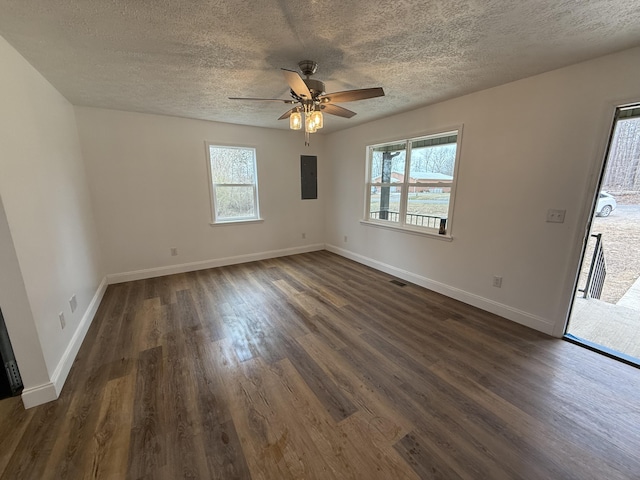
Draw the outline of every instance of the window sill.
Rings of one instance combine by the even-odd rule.
[[[453,240],[452,236],[448,234],[442,235],[435,232],[414,228],[403,226],[395,225],[379,222],[368,220],[360,220],[360,223],[366,226],[387,229],[397,231],[415,235],[424,236],[440,240],[449,242]]]
[[[256,219],[234,220],[215,222],[209,222],[210,226],[214,227],[223,226],[237,225],[246,224],[263,223],[265,219],[261,218]]]

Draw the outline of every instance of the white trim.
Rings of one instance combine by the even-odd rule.
[[[445,241],[452,241],[453,237],[448,234],[444,234],[444,235],[437,233],[436,229],[416,228],[410,228],[406,226],[401,226],[397,224],[379,222],[374,220],[361,220],[359,221],[362,225],[392,230],[423,236],[429,237]]]
[[[94,318],[107,287],[107,278],[104,277],[97,289],[67,347],[53,374],[49,383],[35,387],[23,390],[22,399],[25,408],[29,408],[58,399],[75,359],[90,326]]]
[[[40,386],[24,389],[21,396],[24,407],[27,409],[53,401],[59,397],[53,382],[49,382]]]
[[[113,284],[162,276],[225,266],[261,260],[322,250],[325,248],[325,244],[313,244],[313,245],[261,252],[256,253],[188,263],[173,265],[107,275],[107,280],[109,284]]]
[[[244,224],[259,223],[263,223],[265,219],[261,218],[260,218],[255,219],[235,220],[224,221],[220,221],[216,223],[209,223],[209,225],[213,227],[217,226],[234,225]]]
[[[462,290],[425,277],[341,248],[328,244],[324,247],[329,251],[337,254],[380,271],[390,274],[407,281],[473,306],[549,335],[552,334],[554,324],[546,319],[529,313]]]
[[[208,187],[210,195],[209,199],[210,213],[210,224],[212,224],[216,221],[214,199],[214,191],[213,187],[210,152],[210,143],[205,140],[205,154],[207,169],[207,179]]]

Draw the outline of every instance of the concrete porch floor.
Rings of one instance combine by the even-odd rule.
[[[604,346],[633,357],[640,359],[640,277],[617,304],[611,304],[595,299],[585,299],[580,296],[575,299],[567,332],[575,336]]]

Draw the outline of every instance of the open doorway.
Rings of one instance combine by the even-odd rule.
[[[617,108],[599,188],[593,211],[590,232],[587,238],[570,316],[565,335],[567,339],[640,367],[640,104]]]

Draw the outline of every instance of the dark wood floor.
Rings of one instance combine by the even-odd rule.
[[[58,401],[24,411],[19,398],[0,401],[0,472],[3,479],[285,479],[623,479],[640,478],[640,371],[561,340],[551,338],[421,288],[390,283],[391,277],[327,252],[314,253],[110,286]]]

